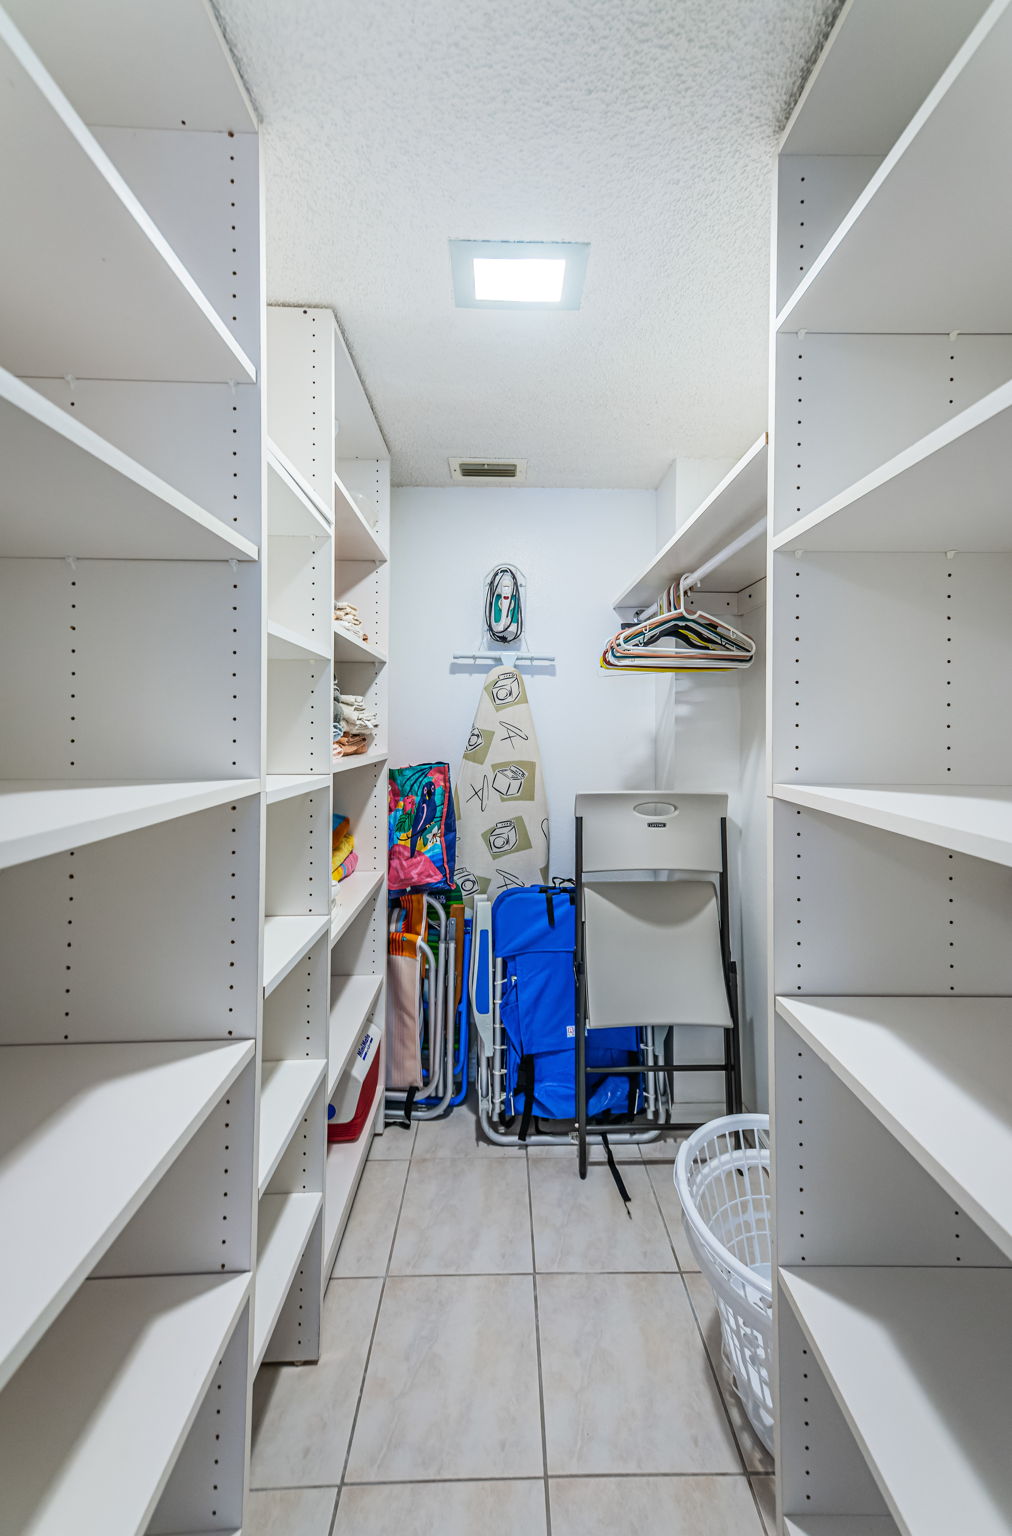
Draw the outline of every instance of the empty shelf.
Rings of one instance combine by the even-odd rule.
[[[259,1134],[258,1189],[263,1194],[326,1071],[326,1062],[316,1059],[266,1061],[262,1065]]]
[[[249,779],[171,782],[148,782],[69,780],[0,780],[0,868],[9,867],[235,801],[260,792],[260,781]]]
[[[375,565],[386,563],[388,556],[376,531],[367,521],[350,492],[336,473],[334,479],[334,520],[335,556],[338,561],[359,561]]]
[[[778,997],[777,1009],[799,1035],[994,1242],[1012,1258],[1012,1186],[1007,1173],[1012,1164],[1012,998],[895,997]]]
[[[274,621],[269,621],[267,627],[267,649],[268,657],[273,660],[283,660],[312,661],[329,659],[326,646],[309,636],[302,635]]]
[[[386,654],[377,646],[358,637],[354,632],[336,621],[333,626],[333,641],[334,657],[339,660],[363,662],[372,662],[383,666],[387,660]]]
[[[133,1536],[144,1531],[248,1296],[249,1275],[189,1276],[87,1280],[0,1396],[0,1476],[4,1528],[21,1536],[67,1536],[68,1532],[101,1532],[103,1536]]]
[[[1012,99],[1006,85],[1012,68],[1012,12],[1000,1],[991,5],[777,317],[777,329],[847,332],[1006,332],[1012,329],[1012,299],[1005,256],[1012,240],[1012,208],[995,198],[995,187],[1002,183],[1012,127]]]
[[[331,530],[330,519],[325,505],[291,462],[274,443],[267,440],[267,485],[268,533],[274,534],[329,538]]]
[[[103,151],[8,18],[0,12],[0,55],[5,85],[0,123],[5,150],[0,175],[0,200],[5,212],[5,236],[0,254],[0,323],[4,336],[4,363],[14,374],[31,376],[227,382],[256,379],[254,366]]]
[[[807,1516],[785,1517],[785,1536],[899,1536],[895,1522],[888,1516],[860,1515],[831,1515],[827,1516]]]
[[[827,551],[934,551],[991,552],[1012,550],[1012,528],[1008,514],[1008,488],[1012,475],[1012,384],[1007,382],[787,529],[773,542],[776,549]]]
[[[366,1021],[375,1005],[383,980],[382,976],[336,976],[331,979],[332,995],[329,1023],[328,1078],[327,1090],[328,1098],[332,1097],[339,1080],[347,1068],[366,1027]]]
[[[1005,786],[973,786],[965,789],[951,786],[821,786],[782,784],[773,786],[774,798],[1004,865],[1012,864],[1012,788]]]
[[[909,1536],[949,1536],[960,1530],[979,1536],[1008,1536],[1008,1517],[1012,1504],[1012,1460],[1009,1456],[1007,1398],[1012,1362],[1012,1334],[1008,1327],[1012,1298],[1012,1271],[994,1269],[868,1267],[780,1270],[780,1283],[898,1525]]]
[[[0,1287],[0,1388],[7,1381],[255,1053],[252,1041],[232,1043],[165,1042],[155,1043],[16,1045],[0,1047],[0,1228],[7,1253],[18,1260],[7,1264]]]
[[[316,792],[328,787],[328,775],[314,774],[312,775],[268,775],[266,779],[268,804],[274,804],[284,800]]]
[[[363,753],[356,754],[334,760],[332,773],[339,773],[362,767],[381,765],[388,760],[388,753],[377,750],[370,750]]]
[[[264,927],[264,994],[268,997],[327,929],[330,918],[322,916],[286,916],[266,917]]]
[[[330,941],[332,947],[383,885],[384,877],[381,873],[359,870],[333,887],[333,893],[337,903],[332,908]]]
[[[0,368],[0,457],[5,469],[0,491],[0,556],[63,558],[68,555],[109,559],[257,559],[256,546],[17,378]]]
[[[767,437],[758,440],[663,547],[646,570],[632,582],[615,598],[613,606],[620,610],[634,610],[651,605],[671,582],[694,571],[749,532],[765,517],[767,497]],[[741,548],[717,565],[705,580],[711,590],[739,591],[765,575],[766,559],[765,531],[762,527]]]
[[[358,1185],[371,1144],[376,1116],[383,1111],[384,1095],[380,1088],[370,1109],[362,1133],[356,1142],[328,1144],[326,1159],[324,1207],[324,1283],[329,1279]]]
[[[322,1194],[293,1193],[263,1196],[259,1203],[258,1228],[258,1254],[255,1287],[254,1323],[254,1370],[259,1368],[305,1250],[322,1202]]]

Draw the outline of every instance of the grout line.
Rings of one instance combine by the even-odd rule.
[[[696,1313],[684,1274],[679,1273],[687,1302],[694,1321],[707,1366],[714,1381],[718,1396],[743,1473],[748,1478],[749,1470],[745,1461],[744,1451],[732,1420],[730,1410],[719,1375],[708,1349],[700,1320]]]
[[[337,1498],[327,1536],[333,1536],[352,1448],[380,1318],[389,1272],[389,1266],[403,1208],[409,1178],[405,1177],[388,1255],[386,1271],[381,1279],[380,1292],[366,1356],[360,1381],[342,1469]]]
[[[441,1477],[414,1476],[402,1479],[372,1480],[348,1480],[343,1486],[351,1488],[375,1488],[412,1486],[416,1484],[449,1484],[526,1483],[546,1480],[551,1482],[580,1481],[711,1479],[741,1480],[752,1482],[759,1478],[773,1476],[773,1472],[755,1472],[697,1471],[679,1472],[616,1472],[562,1472],[550,1474],[547,1480],[535,1474],[518,1474],[495,1476]],[[336,1487],[332,1482],[321,1484],[306,1483],[273,1485],[269,1487],[250,1489],[250,1493],[266,1493],[290,1491],[320,1491]]]
[[[546,1536],[552,1536],[551,1509],[547,1443],[547,1429],[544,1393],[542,1352],[541,1348],[538,1285],[533,1210],[533,1200],[529,1159],[525,1154],[530,1229],[535,1338],[541,1429],[546,1528]]]
[[[677,1274],[682,1275],[682,1269],[670,1230],[654,1182],[647,1173],[647,1182],[664,1229],[674,1261]]]

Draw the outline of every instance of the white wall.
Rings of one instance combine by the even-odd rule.
[[[705,498],[719,483],[734,465],[735,459],[682,459],[674,460],[656,489],[656,522],[657,548],[661,547],[698,507]]]
[[[556,655],[555,674],[531,677],[529,690],[548,792],[552,835],[552,875],[573,874],[573,801],[577,791],[643,787],[652,784],[655,766],[653,678],[605,673],[599,666],[600,653],[617,624],[611,601],[626,579],[647,562],[656,547],[654,492],[483,487],[401,488],[392,492],[390,678],[390,765],[446,759],[456,774],[479,695],[479,679],[488,669],[451,670],[451,653],[477,649],[481,638],[484,576],[496,563],[515,563],[527,577],[526,637],[531,650]]]

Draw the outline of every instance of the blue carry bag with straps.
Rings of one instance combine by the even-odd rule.
[[[576,990],[574,965],[576,929],[575,891],[564,888],[530,886],[507,889],[495,899],[492,909],[492,944],[497,959],[506,962],[500,1014],[507,1039],[507,1109],[523,1117],[522,1140],[532,1117],[557,1121],[573,1120],[576,1114],[575,1085]],[[638,1109],[641,1090],[640,1076],[591,1076],[587,1078],[588,1113],[593,1119],[613,1115],[623,1118]],[[639,1062],[638,1031],[634,1028],[613,1028],[588,1032],[587,1066],[630,1066]]]

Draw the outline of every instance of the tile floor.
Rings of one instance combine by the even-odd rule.
[[[630,1222],[606,1168],[596,1164],[581,1184],[574,1152],[500,1149],[480,1141],[473,1113],[463,1106],[448,1121],[390,1130],[374,1143],[325,1301],[322,1358],[316,1366],[262,1368],[255,1387],[249,1536],[523,1536],[762,1536],[773,1531],[773,1469],[724,1376],[715,1310],[683,1236],[671,1174],[676,1142],[621,1154],[634,1213]]]

